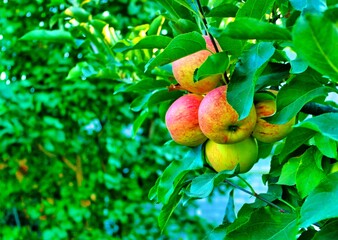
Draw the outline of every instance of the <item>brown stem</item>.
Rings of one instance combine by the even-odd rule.
[[[77,185],[80,187],[82,185],[83,179],[82,162],[82,160],[80,156],[78,154],[76,157],[76,170],[75,168],[76,173]]]
[[[77,172],[77,168],[74,164],[70,162],[71,161],[66,158],[67,157],[62,156],[62,161],[71,169],[75,172]]]

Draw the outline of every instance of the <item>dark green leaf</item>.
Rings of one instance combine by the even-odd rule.
[[[159,184],[157,193],[159,202],[166,204],[168,203],[170,197],[174,192],[178,184],[184,177],[189,171],[199,169],[203,167],[203,162],[201,152],[201,146],[191,149],[186,155],[183,159],[174,161],[167,167],[163,173]]]
[[[189,20],[185,19],[179,19],[178,21],[174,22],[169,22],[170,27],[173,29],[174,36],[178,36],[176,35],[187,33],[196,31],[197,33],[199,30],[199,28],[197,24]]]
[[[270,13],[275,0],[247,0],[244,5],[240,8],[236,15],[237,18],[242,17],[248,17],[252,18],[263,19],[267,13]]]
[[[74,39],[70,33],[70,32],[62,30],[34,30],[27,33],[19,39],[22,40],[29,41],[36,40],[43,41],[60,43],[64,44],[65,42],[74,43],[75,43]]]
[[[184,94],[184,92],[180,91],[168,91],[168,89],[159,89],[159,90],[154,92],[151,96],[148,101],[148,107],[151,107],[157,105],[162,102],[170,100],[175,100]]]
[[[245,118],[249,113],[253,103],[254,92],[255,88],[255,83],[259,75],[267,62],[273,54],[275,50],[272,43],[261,42],[250,47],[248,51],[244,52],[243,56],[240,61],[236,66],[235,72],[233,73],[228,89],[227,95],[228,101],[238,113],[241,119]]]
[[[206,17],[217,17],[224,18],[231,17],[235,17],[236,14],[239,8],[235,5],[226,3],[224,4],[222,4],[211,9],[209,13],[207,13]]]
[[[285,79],[289,76],[290,66],[291,65],[283,64],[278,64],[269,62],[268,64],[260,75],[256,82],[255,91],[257,91],[268,86],[276,86]]]
[[[336,219],[334,220],[333,220],[324,225],[320,230],[320,231],[317,232],[312,239],[313,240],[324,240],[335,239],[338,235],[338,220]]]
[[[198,81],[202,79],[211,75],[222,74],[224,74],[229,66],[229,58],[226,52],[221,52],[210,55],[207,59],[200,67],[200,68],[195,71],[194,77],[194,81]]]
[[[198,6],[196,2],[197,1],[191,0],[174,0],[177,2],[188,9],[190,11],[197,15],[199,14],[199,11]]]
[[[337,126],[338,120],[338,113],[326,113],[315,117],[307,119],[299,124],[297,125],[300,127],[307,128],[313,130],[322,134],[322,135],[327,137],[336,141],[338,141],[338,124]]]
[[[336,201],[338,198],[338,172],[330,174],[324,179],[319,184],[309,195],[305,200],[300,212],[301,217],[300,218],[299,227],[307,227],[319,221],[331,218],[338,218],[338,205]]]
[[[338,82],[338,33],[336,25],[321,14],[307,14],[299,18],[293,28],[293,32],[292,33],[295,50],[311,67],[326,76],[329,76],[333,81]]]
[[[291,33],[286,29],[270,23],[260,21],[254,18],[250,18],[242,17],[244,18],[239,18],[232,22],[228,24],[224,31],[224,34],[229,37],[236,39],[247,40],[247,39],[268,40],[291,40]]]
[[[296,186],[299,193],[301,197],[302,198],[306,197],[319,183],[319,182],[326,177],[325,173],[319,168],[318,167],[316,163],[317,159],[321,160],[322,156],[321,154],[317,154],[317,149],[313,147],[310,147],[301,157],[300,163],[296,176]]]
[[[185,56],[189,55],[198,51],[206,49],[206,43],[202,35],[196,32],[190,32],[192,33],[181,34],[174,38],[164,50],[164,51],[148,62],[145,67],[146,71],[148,71],[155,67],[170,63]]]
[[[144,38],[143,38],[137,43],[133,46],[125,50],[143,49],[153,49],[157,48],[161,49],[167,47],[167,46],[170,42],[172,40],[170,37],[164,36],[148,36]]]

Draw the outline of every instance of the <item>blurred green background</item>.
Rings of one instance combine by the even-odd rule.
[[[144,31],[160,12],[160,7],[153,1],[131,1],[127,0],[103,1],[72,1],[54,0],[50,1],[10,0],[1,0],[0,5],[0,135],[0,239],[199,239],[212,228],[206,220],[196,216],[194,205],[190,205],[190,209],[180,208],[175,212],[165,232],[161,235],[157,222],[160,207],[148,200],[148,192],[163,169],[175,158],[181,157],[186,149],[176,146],[162,146],[170,138],[154,106],[149,117],[139,130],[133,135],[133,122],[140,114],[130,110],[130,103],[137,97],[136,93],[114,93],[114,88],[139,80],[138,72],[149,59],[150,54],[145,51],[133,52],[129,57],[118,51],[113,51],[105,44],[87,34],[85,30],[97,29],[108,24],[113,41],[133,39]],[[46,41],[23,41],[19,39],[28,32],[37,29],[62,30],[71,34],[75,41],[54,40]],[[72,7],[75,16],[67,16],[64,11]],[[80,17],[85,24],[80,24]]]

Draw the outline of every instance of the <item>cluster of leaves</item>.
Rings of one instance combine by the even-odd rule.
[[[131,103],[135,110],[142,111],[134,126],[139,126],[155,102],[160,105],[160,116],[163,116],[171,102],[185,92],[181,91],[168,91],[164,89],[166,80],[170,80],[169,90],[179,89],[171,74],[165,74],[173,61],[200,50],[207,49],[201,34],[210,34],[216,38],[224,51],[213,55],[196,71],[195,81],[210,75],[226,72],[230,79],[228,91],[228,100],[242,118],[247,116],[254,100],[262,97],[261,92],[270,88],[279,90],[277,97],[277,111],[274,116],[267,119],[270,123],[282,124],[297,116],[298,122],[293,131],[286,139],[275,144],[259,144],[261,159],[270,156],[271,162],[270,172],[262,177],[263,182],[269,186],[268,192],[263,194],[250,193],[258,198],[254,204],[245,204],[234,218],[233,201],[236,200],[230,189],[227,210],[222,224],[211,233],[210,239],[225,237],[229,239],[284,239],[286,235],[289,239],[315,238],[321,239],[325,236],[336,236],[338,211],[336,206],[338,173],[329,174],[332,164],[337,162],[338,122],[337,101],[330,101],[327,97],[337,95],[338,69],[338,33],[336,16],[338,7],[333,1],[292,1],[266,0],[262,1],[248,0],[244,2],[235,0],[223,1],[193,1],[185,0],[168,1],[160,0],[161,5],[166,9],[164,13],[163,34],[147,35],[131,46],[125,45],[129,49],[154,49],[153,57],[145,66],[145,74],[154,74],[157,78],[143,79],[129,88],[140,91],[141,95]],[[190,150],[184,158],[172,162],[158,179],[149,194],[150,198],[163,205],[159,218],[159,225],[163,229],[177,206],[190,200],[209,196],[218,185],[226,183],[236,187],[231,181],[234,171],[215,173],[206,167],[203,154],[203,146]]]
[[[96,1],[31,1],[4,1],[6,8],[0,8],[1,19],[0,96],[0,158],[0,239],[111,239],[161,239],[156,220],[159,214],[157,206],[148,202],[148,192],[163,168],[175,157],[183,155],[184,149],[177,147],[163,148],[163,144],[169,137],[161,121],[153,116],[157,113],[153,110],[146,112],[149,117],[142,126],[134,127],[129,123],[139,115],[130,110],[130,104],[137,96],[129,85],[144,77],[143,71],[144,65],[152,56],[152,50],[126,51],[126,44],[135,44],[145,33],[158,32],[163,18],[155,18],[157,4],[151,1],[106,1],[100,4]],[[188,214],[176,214],[176,218],[161,237],[174,239],[188,237],[199,238],[205,234],[208,225]],[[154,24],[146,24],[154,17]],[[133,105],[134,110],[140,106]]]

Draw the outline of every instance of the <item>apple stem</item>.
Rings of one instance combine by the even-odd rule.
[[[226,179],[224,182],[234,187],[235,188],[240,190],[250,195],[255,197],[260,200],[277,209],[282,213],[290,213],[289,211],[271,202],[255,192],[251,186],[251,191],[244,189],[246,188],[241,187],[234,183]]]
[[[199,8],[200,16],[202,20],[204,28],[208,36],[209,34],[210,38],[210,39],[217,53],[221,52],[220,51],[216,43],[215,39],[211,33],[209,32],[208,27],[208,23],[202,6],[200,0],[197,0],[198,8]],[[229,82],[229,79],[226,72],[223,75],[226,86]]]

